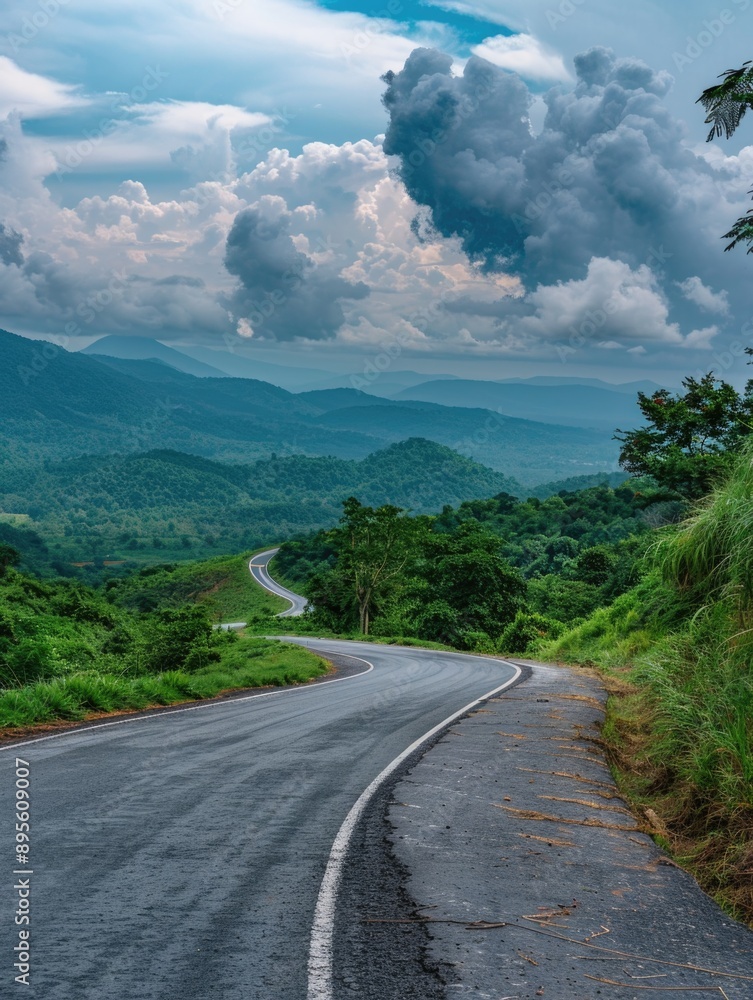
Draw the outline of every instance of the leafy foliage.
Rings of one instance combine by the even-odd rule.
[[[706,140],[711,141],[723,133],[727,139],[732,137],[749,108],[753,107],[753,67],[750,61],[746,61],[741,67],[725,71],[721,76],[723,82],[706,89],[698,99],[697,103],[701,103],[707,112],[706,123],[712,126]],[[725,247],[725,251],[729,251],[741,243],[748,243],[748,253],[753,253],[753,208],[745,216],[741,217],[723,238],[732,241]]]
[[[622,445],[620,457],[621,464],[630,472],[651,476],[663,487],[691,500],[704,496],[730,467],[734,452],[753,428],[753,381],[749,381],[743,394],[739,394],[732,386],[709,373],[700,379],[689,377],[683,380],[684,393],[673,397],[667,390],[660,390],[651,397],[639,392],[639,407],[648,425],[629,432],[617,432]]]
[[[312,600],[314,620],[335,631],[372,631],[377,635],[403,635],[450,644],[460,648],[491,648],[506,622],[512,619],[521,604],[525,590],[523,579],[500,555],[500,540],[473,521],[462,525],[453,533],[435,530],[435,517],[410,517],[395,507],[369,508],[350,497],[338,528],[285,544],[276,558],[287,579],[303,580],[303,590]]]

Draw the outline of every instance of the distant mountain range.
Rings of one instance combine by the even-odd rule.
[[[518,481],[527,489],[543,482],[615,469],[618,449],[611,436],[612,425],[599,430],[523,419],[477,406],[451,406],[423,400],[388,400],[351,389],[331,389],[294,393],[257,379],[189,375],[168,364],[164,357],[154,360],[117,359],[95,354],[70,353],[50,345],[0,331],[0,350],[4,361],[0,374],[0,411],[3,452],[15,462],[95,454],[145,452],[158,446],[213,459],[244,463],[275,454],[331,455],[342,458],[361,458],[392,443],[418,436],[445,445]],[[636,425],[638,410],[625,412],[627,427]],[[446,380],[431,384],[449,388],[457,382]],[[613,393],[615,399],[627,402],[626,395]]]
[[[411,386],[430,380],[453,379],[453,375],[424,375],[410,371],[391,371],[386,378],[375,372],[379,377],[370,382],[361,374],[338,374],[320,369],[278,365],[251,358],[239,352],[193,346],[176,349],[149,338],[110,335],[102,338],[84,348],[81,353],[94,356],[104,356],[126,360],[158,360],[179,371],[199,377],[228,377],[257,379],[296,392],[318,389],[353,388],[365,382],[376,396],[389,396]]]
[[[641,420],[636,404],[637,387],[631,392],[617,390],[595,380],[566,383],[545,379],[499,382],[458,379],[451,381],[430,381],[403,390],[391,397],[397,401],[422,401],[454,407],[476,408],[481,407],[525,419],[570,426],[601,429],[612,432],[616,428],[629,429]],[[644,391],[655,391],[660,387],[650,383],[636,383]]]
[[[340,374],[319,369],[279,365],[255,359],[240,352],[195,346],[169,347],[156,340],[142,337],[106,336],[85,348],[82,353],[131,360],[159,360],[180,371],[200,377],[231,377],[261,380],[296,393],[340,388],[358,389],[376,397],[428,401],[445,405],[495,408],[515,417],[576,426],[602,426],[610,421],[612,410],[621,417],[627,404],[594,394],[582,399],[579,407],[575,401],[579,386],[635,399],[638,391],[650,393],[661,387],[647,380],[613,385],[598,379],[575,376],[537,376],[525,379],[471,380],[452,374],[429,374],[406,370],[388,370],[381,373],[375,368],[367,377],[364,373]],[[600,423],[601,404],[606,401],[609,407]],[[563,390],[560,396],[553,399],[547,389]],[[441,383],[456,383],[444,392]]]

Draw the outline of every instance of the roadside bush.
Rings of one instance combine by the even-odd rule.
[[[519,612],[515,618],[504,630],[499,640],[498,646],[501,652],[522,654],[527,652],[532,644],[557,638],[565,631],[565,625],[556,620],[537,613]]]

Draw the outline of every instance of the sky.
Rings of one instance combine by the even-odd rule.
[[[379,364],[483,378],[536,375],[593,375],[619,382],[647,376],[669,384],[711,370],[739,385],[747,378],[745,348],[753,345],[753,260],[741,249],[725,254],[720,237],[749,206],[753,161],[753,122],[744,121],[735,139],[709,142],[697,96],[723,71],[752,58],[753,0],[618,3],[606,0],[226,0],[5,0],[0,16],[0,327],[76,349],[112,333],[357,373]]]

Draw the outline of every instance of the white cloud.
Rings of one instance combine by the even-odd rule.
[[[677,283],[686,299],[695,304],[705,311],[727,315],[729,311],[728,291],[715,292],[709,287],[705,285],[700,277],[694,276]]]
[[[544,341],[567,342],[579,347],[588,342],[602,342],[601,346],[611,347],[625,343],[705,348],[718,331],[717,327],[695,330],[684,337],[677,323],[669,321],[669,309],[655,275],[646,264],[634,269],[622,261],[593,257],[589,264],[586,277],[539,287],[527,297],[526,302],[533,312],[521,321],[522,330]]]
[[[474,47],[473,52],[502,68],[513,71],[527,79],[546,81],[565,81],[571,78],[561,55],[544,46],[541,41],[529,34],[522,33],[514,36],[496,36],[485,39],[483,43]]]
[[[32,119],[65,112],[85,105],[89,102],[78,93],[79,88],[58,82],[47,77],[26,71],[11,59],[5,56],[0,56],[0,118],[16,112],[24,119]]]
[[[127,106],[101,118],[95,127],[87,129],[84,135],[63,135],[47,141],[46,145],[56,158],[58,172],[65,176],[85,163],[88,171],[124,167],[133,170],[150,167],[173,168],[177,166],[187,171],[194,180],[226,175],[233,170],[234,164],[231,137],[236,130],[256,129],[271,122],[269,115],[232,105],[216,105],[206,102],[175,101],[169,100]]]

